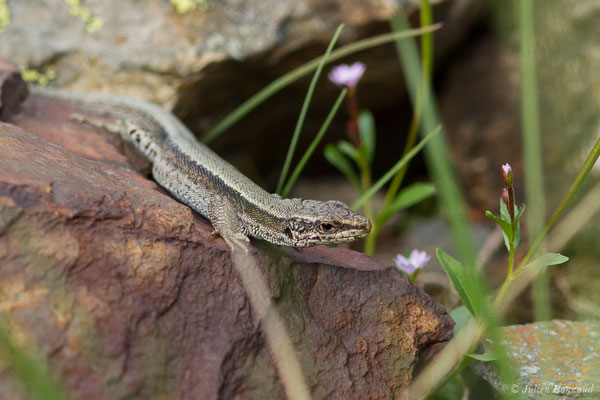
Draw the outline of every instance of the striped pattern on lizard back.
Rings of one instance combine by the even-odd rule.
[[[247,241],[247,236],[254,236],[276,244],[299,247],[356,240],[365,236],[370,231],[371,225],[368,219],[354,212],[341,202],[297,199],[284,199],[274,194],[269,194],[204,145],[198,142],[190,131],[174,116],[157,105],[143,101],[96,93],[77,93],[59,90],[35,89],[38,94],[65,102],[77,109],[96,116],[109,117],[116,122],[109,128],[135,145],[153,164],[153,175],[156,181],[182,202],[209,219],[217,232],[232,246],[233,241]]]

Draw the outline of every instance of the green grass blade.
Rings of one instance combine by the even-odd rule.
[[[433,32],[423,33],[420,39],[421,43],[421,55],[423,68],[422,85],[427,88],[430,84],[433,66]],[[402,154],[406,154],[414,145],[418,136],[419,124],[421,119],[422,97],[422,92],[418,95],[404,149]],[[404,178],[408,165],[396,174],[389,187],[384,200],[383,208],[390,204],[396,196]],[[420,22],[421,26],[428,26],[432,24],[433,20],[432,9],[428,0],[422,0],[420,10]],[[386,218],[381,215],[377,219],[377,223],[381,225],[385,222]],[[423,88],[418,91],[421,92]]]
[[[206,143],[210,143],[226,130],[267,99],[288,85],[300,79],[315,70],[321,62],[322,56],[310,61],[280,77],[268,85],[243,103],[230,113],[210,130],[203,140]],[[332,52],[326,60],[326,64],[336,61],[351,54],[380,45],[391,42],[398,39],[421,35],[428,32],[432,32],[440,28],[442,24],[435,24],[430,26],[417,29],[412,29],[401,32],[395,32],[376,36],[362,40],[356,42],[342,47]]]
[[[392,179],[397,172],[413,158],[425,145],[428,142],[440,132],[441,127],[438,127],[421,140],[416,146],[401,159],[389,170],[374,184],[360,196],[358,200],[352,205],[351,209],[356,210],[364,204],[379,190],[391,179]]]
[[[543,230],[545,218],[546,208],[543,185],[542,157],[539,127],[539,119],[536,76],[534,31],[533,18],[533,0],[519,0],[520,65],[521,69],[522,123],[526,203],[537,205],[529,209],[527,228],[529,238],[534,238]],[[549,291],[549,277],[545,270],[542,270],[533,282],[532,292],[535,320],[551,320],[551,315]]]
[[[450,161],[443,133],[435,137],[425,149],[427,162],[439,191],[439,197],[444,213],[448,219],[453,238],[461,259],[468,268],[474,267],[476,258],[476,248],[471,233],[470,225],[468,221],[465,202],[457,179]],[[418,53],[413,39],[395,41],[397,46],[410,94],[414,104],[416,104],[419,87],[422,77]],[[439,124],[436,110],[431,92],[429,87],[424,87],[423,91],[422,112],[422,126],[421,133],[433,131]],[[401,15],[397,15],[392,18],[392,25],[395,31],[402,31],[408,26],[405,17]]]
[[[428,85],[431,79],[433,67],[433,32],[425,33],[421,38],[421,54],[423,70],[424,84]],[[420,15],[420,26],[428,26],[432,24],[433,18],[432,8],[429,0],[421,0]]]
[[[332,38],[327,49],[316,70],[311,81],[304,101],[301,110],[288,150],[278,182],[276,192],[284,197],[282,191],[291,163],[305,118],[317,82],[319,78],[325,63],[340,35],[343,28],[343,23],[337,29]]]
[[[4,326],[0,325],[0,359],[2,363],[16,378],[20,380],[23,386],[27,391],[31,399],[38,400],[58,400],[67,399],[66,394],[50,375],[43,362],[32,357],[23,349],[15,344],[13,339],[7,331]]]
[[[282,197],[286,197],[289,193],[301,172],[316,148],[321,141],[331,122],[339,109],[340,106],[346,95],[346,89],[343,89],[326,118],[320,129],[301,159],[288,180],[281,194]]]

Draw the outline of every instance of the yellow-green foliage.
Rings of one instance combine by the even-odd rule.
[[[206,0],[171,0],[171,2],[175,7],[178,13],[185,13],[196,9],[200,7],[206,7]]]
[[[6,0],[0,0],[0,33],[3,32],[10,22],[10,10],[6,2]]]
[[[55,78],[55,70],[49,70],[45,72],[41,72],[34,69],[27,69],[21,68],[20,70],[23,80],[27,82],[35,83],[40,86],[46,86],[51,80]]]
[[[83,21],[85,24],[86,31],[93,32],[97,31],[101,28],[103,24],[103,20],[100,18],[91,14],[90,10],[86,8],[83,4],[83,0],[65,0],[65,1],[69,8],[71,15]]]

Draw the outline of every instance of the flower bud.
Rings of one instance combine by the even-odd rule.
[[[508,187],[512,186],[513,182],[513,174],[511,166],[507,163],[507,164],[502,165],[502,178],[506,187]]]
[[[505,188],[503,188],[502,191],[501,198],[504,203],[505,203],[508,208],[509,205],[509,197],[508,190]]]

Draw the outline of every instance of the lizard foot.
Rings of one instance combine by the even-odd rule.
[[[236,233],[233,235],[223,236],[223,238],[233,252],[237,248],[241,249],[246,254],[250,253],[249,252],[248,244],[249,246],[250,241],[248,237],[241,233]]]
[[[235,247],[240,248],[247,254],[249,253],[248,246],[249,242],[250,244],[250,239],[245,235],[241,233],[234,233],[226,235],[223,235],[215,229],[214,229],[209,236],[211,238],[215,238],[221,236],[233,252]]]

